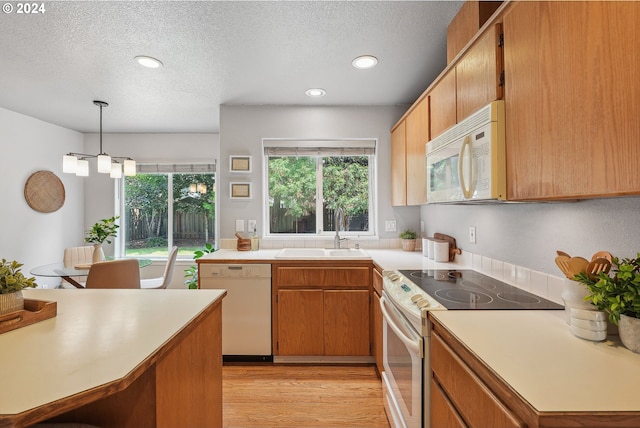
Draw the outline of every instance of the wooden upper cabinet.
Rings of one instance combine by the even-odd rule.
[[[406,205],[418,205],[426,203],[426,144],[429,140],[429,97],[425,97],[419,101],[405,119],[406,129]]]
[[[640,2],[515,2],[503,18],[504,37],[506,134],[508,199],[525,200],[593,197],[640,194],[640,175],[637,164],[640,157],[640,52],[640,38],[637,33],[640,23]]]
[[[432,88],[429,93],[430,111],[430,138],[432,139],[442,133],[442,132],[456,123],[456,79],[455,68],[451,68]]]
[[[500,77],[503,70],[503,56],[501,44],[502,26],[497,24],[477,39],[456,65],[456,105],[458,122],[496,99],[503,99],[503,88]]]
[[[459,11],[447,28],[447,63],[448,65],[465,46],[476,34],[482,25],[486,22],[502,3],[501,1],[473,1],[467,0],[461,7]]]
[[[391,182],[392,206],[403,206],[407,204],[407,196],[406,192],[407,188],[406,169],[406,147],[405,143],[406,127],[404,119],[391,131]]]

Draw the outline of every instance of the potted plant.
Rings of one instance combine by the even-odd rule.
[[[576,279],[587,286],[589,293],[585,298],[596,306],[599,310],[603,310],[609,314],[609,319],[613,324],[618,325],[620,338],[623,344],[634,352],[640,353],[640,253],[634,258],[626,258],[620,259],[614,256],[611,261],[612,267],[609,273],[601,273],[596,277],[590,277],[584,272],[576,275]]]
[[[110,238],[114,238],[117,236],[117,232],[119,225],[115,223],[119,216],[115,216],[108,218],[102,219],[93,225],[86,233],[85,242],[93,243],[94,247],[94,250],[92,259],[93,263],[104,261],[104,254],[102,246],[103,242],[111,243]]]
[[[403,251],[407,251],[411,252],[415,251],[417,234],[416,232],[410,229],[408,229],[399,234],[400,239],[401,237],[401,242]]]
[[[22,264],[15,261],[9,262],[3,258],[0,267],[0,315],[24,309],[24,300],[22,294],[23,288],[33,288],[37,286],[34,277],[26,278],[21,271]]]
[[[185,270],[185,285],[190,289],[198,289],[198,269],[197,264],[191,266]],[[206,243],[204,248],[200,250],[195,251],[193,258],[195,260],[207,254],[212,253],[216,250],[211,243]]]

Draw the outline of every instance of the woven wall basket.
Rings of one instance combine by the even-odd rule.
[[[25,198],[29,206],[36,211],[46,213],[50,213],[56,211],[63,206],[65,199],[65,191],[64,186],[60,179],[52,172],[43,170],[36,172],[29,177],[25,185],[24,192]]]

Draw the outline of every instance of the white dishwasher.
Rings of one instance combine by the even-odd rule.
[[[272,361],[271,334],[271,264],[229,264],[199,263],[199,269],[200,287],[204,289],[226,289],[227,293],[222,302],[222,352],[224,361]]]

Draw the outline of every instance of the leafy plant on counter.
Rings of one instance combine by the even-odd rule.
[[[416,239],[417,237],[417,233],[414,231],[410,229],[408,229],[400,233],[399,237],[402,239]]]
[[[576,275],[576,279],[587,286],[590,293],[584,299],[593,303],[599,309],[607,312],[612,323],[618,325],[621,314],[640,319],[640,252],[635,258],[628,258],[620,259],[612,257],[612,268],[609,273],[601,273],[593,280],[584,272]]]
[[[184,270],[185,274],[184,277],[186,278],[185,283],[189,289],[198,289],[198,269],[197,264],[191,266]],[[214,253],[215,249],[211,243],[206,243],[204,249],[196,250],[194,253],[193,259],[195,260],[207,254]]]
[[[0,294],[7,294],[16,292],[26,288],[33,288],[37,287],[34,277],[26,278],[21,271],[22,264],[16,261],[9,262],[5,259],[2,259],[0,266]]]
[[[114,222],[120,217],[115,215],[114,217],[102,219],[93,225],[91,229],[86,232],[85,242],[101,244],[105,242],[105,241],[110,244],[111,242],[110,238],[115,238],[117,235],[117,231],[120,226]]]

